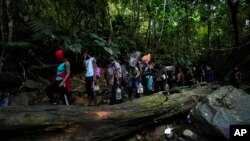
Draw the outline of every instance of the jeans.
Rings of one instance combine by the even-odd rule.
[[[140,82],[139,79],[135,78],[136,77],[131,77],[128,81],[128,94],[130,99],[132,96],[133,87],[134,89],[135,87],[136,95],[135,97],[138,98],[141,96],[139,95],[141,94],[137,93],[137,88]]]

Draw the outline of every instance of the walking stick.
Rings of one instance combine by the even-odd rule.
[[[69,105],[68,98],[67,100],[67,96],[68,95],[64,94],[64,98],[67,106]]]
[[[66,93],[64,93],[64,97],[66,105],[68,106],[69,104],[68,99]],[[66,84],[64,82],[64,88],[66,88]]]

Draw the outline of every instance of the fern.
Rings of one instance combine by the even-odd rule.
[[[52,38],[56,37],[55,36],[53,33],[54,29],[52,25],[46,24],[39,20],[35,19],[31,19],[31,20],[27,22],[28,25],[33,33],[32,35],[32,39],[36,41],[37,40]]]
[[[117,57],[120,53],[117,45],[113,43],[110,45],[112,46],[108,45],[108,42],[106,40],[94,33],[91,33],[90,35],[94,40],[94,41],[98,46],[103,48],[105,52],[115,57]]]
[[[81,43],[77,41],[72,41],[72,39],[69,39],[71,38],[64,36],[59,37],[63,40],[64,44],[66,49],[71,51],[75,53],[81,53],[82,47]]]

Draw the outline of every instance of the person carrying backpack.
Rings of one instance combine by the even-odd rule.
[[[134,53],[130,56],[134,56],[129,58],[129,71],[128,88],[128,95],[130,99],[132,98],[132,94],[134,89],[135,89],[135,98],[139,98],[142,92],[143,94],[143,91],[141,89],[143,88],[142,81],[142,68],[141,57],[141,53],[138,51]],[[137,55],[134,55],[135,54]]]
[[[128,83],[128,94],[129,98],[132,98],[133,89],[135,89],[135,97],[138,98],[140,97],[140,93],[138,93],[137,89],[141,82],[141,77],[140,79],[141,73],[139,69],[138,65],[134,66],[130,66],[129,76]]]
[[[110,104],[112,104],[121,103],[123,99],[122,100],[121,87],[121,76],[122,78],[121,73],[121,67],[120,63],[118,63],[112,56],[111,58],[110,56],[109,61],[113,69],[113,82],[111,95]]]

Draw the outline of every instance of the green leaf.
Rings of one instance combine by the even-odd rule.
[[[29,42],[17,41],[18,42],[13,42],[7,43],[7,46],[12,47],[22,47],[26,48],[30,46],[30,43]]]
[[[103,47],[105,51],[106,51],[111,55],[115,54],[114,53],[112,49],[107,47]]]

